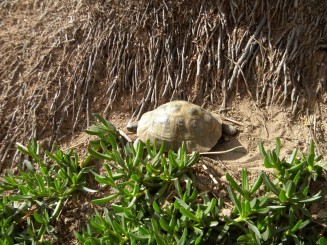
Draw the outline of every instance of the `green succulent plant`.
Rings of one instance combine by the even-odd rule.
[[[94,215],[90,217],[84,229],[73,233],[80,244],[271,244],[313,244],[326,245],[327,241],[321,234],[325,227],[313,219],[309,208],[311,204],[321,201],[321,192],[312,193],[311,184],[324,176],[326,162],[322,161],[322,157],[316,155],[314,144],[310,144],[308,152],[304,154],[295,149],[287,161],[280,156],[281,140],[276,138],[276,147],[272,150],[266,150],[260,141],[259,149],[263,158],[263,166],[272,171],[264,171],[258,174],[256,180],[252,181],[247,170],[243,168],[240,180],[226,172],[228,196],[223,199],[208,191],[204,192],[199,189],[193,166],[199,159],[199,153],[187,154],[185,143],[176,151],[165,152],[165,143],[159,147],[148,142],[129,143],[112,124],[98,114],[93,114],[97,120],[86,132],[97,137],[89,143],[87,158],[82,159],[71,149],[65,152],[57,147],[54,152],[43,151],[34,139],[25,146],[18,143],[18,149],[26,156],[17,174],[8,173],[0,179],[0,244],[54,244],[60,242],[61,238],[56,232],[54,226],[65,206],[65,202],[78,191],[97,192],[87,187],[86,175],[90,173],[102,187],[107,187],[109,193],[91,201],[95,206]],[[93,160],[103,163],[103,170],[101,174],[92,169]],[[225,214],[222,210],[227,208],[231,209],[230,215]]]

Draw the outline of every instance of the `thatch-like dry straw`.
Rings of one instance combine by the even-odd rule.
[[[0,160],[3,168],[17,156],[14,144],[34,137],[47,140],[49,147],[66,135],[85,128],[89,124],[91,112],[99,112],[105,115],[111,110],[119,109],[122,104],[134,112],[133,116],[137,117],[148,108],[173,99],[189,100],[201,104],[205,102],[220,104],[224,108],[234,93],[246,93],[260,104],[268,105],[275,103],[287,106],[295,115],[305,104],[311,110],[326,91],[327,49],[327,2],[318,0],[305,1],[297,0],[292,1],[286,0],[275,1],[245,0],[240,1],[226,0],[218,1],[214,0],[190,1],[179,0],[127,1],[89,1],[67,0],[61,1],[43,0],[13,1],[5,0],[0,3],[1,28],[0,33]]]

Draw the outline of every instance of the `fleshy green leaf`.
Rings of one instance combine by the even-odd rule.
[[[209,205],[204,212],[205,215],[208,215],[215,207],[217,203],[217,199],[215,198],[213,198],[210,203]]]
[[[318,244],[321,245],[327,245],[327,238],[323,237],[322,237],[318,240]]]
[[[34,211],[34,217],[37,222],[41,224],[45,223],[45,221],[43,217],[36,211]]]
[[[121,194],[116,193],[118,194],[113,194],[103,198],[92,200],[93,205],[94,204],[98,204],[98,205],[110,202],[111,201],[118,197]]]
[[[275,195],[279,196],[279,189],[273,184],[265,173],[263,173],[263,180],[265,184],[271,192],[272,191]]]
[[[309,198],[303,199],[298,202],[302,203],[310,203],[315,202],[321,199],[321,191],[318,192],[318,193],[313,196]]]
[[[229,195],[237,210],[240,215],[242,212],[242,208],[240,200],[238,199],[233,191],[230,187],[228,187],[228,191]]]
[[[246,220],[246,222],[250,230],[254,233],[256,242],[257,244],[261,244],[260,239],[261,241],[261,236],[260,232],[256,226],[251,222],[253,221]]]
[[[198,220],[196,216],[191,212],[183,207],[180,207],[180,211],[183,215],[192,220],[196,220],[196,221]]]
[[[246,197],[246,196],[244,192],[235,181],[230,175],[228,172],[226,175],[226,178],[229,182],[232,188],[238,192],[244,197]]]
[[[281,190],[279,194],[279,200],[282,202],[286,202],[287,200],[286,192],[283,190]]]
[[[153,201],[153,202],[152,206],[154,211],[158,213],[162,213],[160,212],[162,211],[160,207],[156,201]]]
[[[160,217],[159,222],[160,225],[162,229],[168,232],[171,232],[169,231],[174,230],[174,227],[170,227],[169,225],[163,217]]]
[[[182,236],[178,242],[177,245],[184,245],[186,242],[186,240],[188,232],[187,228],[184,228]]]
[[[98,159],[109,160],[113,160],[111,156],[104,154],[101,153],[96,151],[91,148],[88,148],[88,153],[92,156]]]
[[[245,192],[249,191],[248,175],[248,173],[246,169],[242,169],[242,187]]]
[[[250,193],[251,195],[255,193],[260,187],[263,181],[263,171],[259,176],[258,178],[251,188]]]
[[[259,143],[259,150],[262,156],[265,157],[267,156],[267,154],[264,148],[263,143],[261,140]]]
[[[279,156],[281,147],[281,142],[280,138],[276,138],[276,146],[275,151],[277,156]]]
[[[292,232],[294,233],[295,232],[302,229],[310,223],[310,220],[306,220],[306,221],[299,220],[294,226],[291,231]]]

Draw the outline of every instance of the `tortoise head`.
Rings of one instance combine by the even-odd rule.
[[[234,126],[227,124],[226,124],[222,121],[222,117],[218,114],[211,112],[211,114],[218,122],[222,124],[222,132],[227,135],[232,136],[236,135],[238,131],[238,129]]]
[[[132,121],[128,122],[128,123],[126,127],[128,131],[135,133],[137,132],[138,122],[139,121]]]

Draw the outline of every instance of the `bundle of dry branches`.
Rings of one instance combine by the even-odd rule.
[[[212,0],[192,1],[177,0],[129,1],[110,0],[106,1],[84,1],[72,0],[58,1],[48,0],[10,1],[0,2],[1,29],[0,34],[0,160],[2,168],[19,160],[14,144],[31,138],[46,139],[49,148],[66,135],[85,128],[89,124],[91,112],[99,112],[105,115],[123,103],[134,112],[133,117],[139,117],[147,108],[172,99],[182,99],[191,101],[217,103],[225,107],[231,95],[246,93],[260,105],[281,104],[290,107],[294,114],[305,105],[312,109],[322,93],[326,93],[327,41],[327,2],[316,0],[309,1],[293,0],[269,1],[251,0],[233,1],[229,0],[217,1]]]

